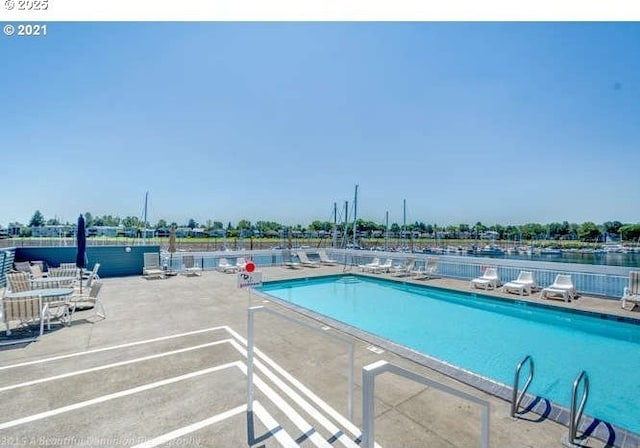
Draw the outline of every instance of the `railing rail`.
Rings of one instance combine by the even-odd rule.
[[[326,337],[347,345],[348,351],[348,362],[347,370],[348,384],[347,411],[349,420],[353,421],[354,374],[354,342],[336,334],[325,331],[308,324],[301,320],[289,316],[269,308],[262,306],[253,306],[248,309],[247,348],[247,408],[248,412],[252,412],[253,408],[254,376],[254,357],[255,335],[255,314],[259,312],[264,312],[319,333]]]
[[[534,363],[532,357],[529,355],[527,355],[519,362],[516,368],[514,378],[514,382],[512,394],[511,413],[511,417],[516,417],[520,404],[525,395],[527,390],[531,383],[533,379],[534,373]],[[518,395],[519,382],[521,369],[527,361],[529,365],[529,375],[525,384],[520,393]]]
[[[489,402],[449,386],[440,383],[408,370],[382,360],[363,367],[363,419],[362,448],[374,448],[375,442],[375,378],[382,373],[388,372],[436,389],[482,406],[481,429],[481,448],[489,448],[489,429],[490,407]]]
[[[576,378],[573,384],[572,390],[571,401],[568,440],[569,446],[575,446],[579,445],[576,441],[579,424],[581,418],[589,395],[589,377],[585,371],[582,371]],[[577,404],[578,389],[581,382],[583,383],[582,397],[579,407]]]

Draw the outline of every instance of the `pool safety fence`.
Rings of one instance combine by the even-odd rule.
[[[403,265],[408,257],[415,259],[416,269],[425,265],[427,258],[437,258],[437,273],[438,277],[468,280],[479,277],[488,266],[496,266],[501,284],[516,279],[521,271],[532,271],[539,289],[552,284],[557,274],[570,274],[578,293],[613,299],[619,299],[622,295],[624,288],[628,284],[629,272],[635,268],[627,267],[552,262],[445,255],[436,256],[423,254],[334,249],[325,249],[329,257],[335,259],[349,269],[353,269],[359,265],[372,262],[374,258],[393,259],[395,265]],[[195,266],[199,266],[202,270],[217,270],[220,259],[225,258],[232,264],[239,258],[251,259],[257,267],[283,266],[297,250],[253,250],[255,251],[177,252],[171,257],[168,252],[161,252],[163,264],[167,269],[179,272],[185,269],[182,257],[186,255],[194,256]],[[319,261],[318,250],[314,249],[302,249],[312,261]]]

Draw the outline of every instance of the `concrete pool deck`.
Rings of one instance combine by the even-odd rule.
[[[255,425],[249,426],[245,410],[246,364],[244,340],[247,326],[247,307],[258,305],[269,306],[321,330],[321,324],[236,287],[236,275],[205,271],[200,277],[178,276],[164,280],[148,280],[138,277],[104,279],[102,294],[108,317],[102,321],[89,310],[76,313],[71,327],[56,327],[32,343],[3,347],[0,351],[0,446],[173,446],[232,447],[246,446],[249,428],[256,446],[289,446],[292,440],[305,447],[321,445],[348,446],[352,428],[333,412],[347,416],[347,357],[345,347],[322,334],[267,314],[256,315],[256,345],[261,351],[256,394]],[[376,441],[383,447],[479,447],[480,409],[466,402],[395,376],[384,375],[376,381]],[[491,447],[561,447],[568,428],[530,413],[514,420],[509,415],[510,404],[387,351],[376,353],[369,342],[346,336],[355,343],[355,426],[361,427],[361,367],[383,359],[486,400],[491,404]],[[573,302],[547,301],[543,303],[638,318],[640,313],[621,310],[617,301],[583,297]],[[271,280],[343,273],[343,267],[293,270],[278,267],[262,269],[265,280]],[[469,291],[469,282],[449,279],[434,279],[417,283]],[[490,291],[486,294],[539,302],[539,293],[529,297]],[[605,442],[590,438],[581,441],[582,446],[607,447]],[[616,440],[616,446],[639,446],[636,440]]]

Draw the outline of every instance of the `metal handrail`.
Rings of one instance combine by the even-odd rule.
[[[514,383],[512,395],[511,412],[511,417],[515,417],[518,410],[521,402],[524,397],[527,390],[532,381],[534,373],[534,363],[532,357],[529,355],[527,355],[519,362],[516,368],[514,378]],[[521,370],[523,366],[528,360],[530,368],[528,378],[519,395],[518,394],[518,390],[520,374]]]
[[[588,398],[589,390],[589,379],[586,371],[582,371],[576,378],[573,384],[571,400],[569,431],[568,440],[570,444],[576,444],[575,440],[577,435],[577,431],[582,414]],[[578,408],[576,409],[577,390],[582,380],[584,384],[581,402]]]
[[[362,448],[374,448],[375,444],[374,428],[375,408],[375,379],[377,375],[387,372],[412,380],[416,382],[439,390],[477,404],[482,407],[481,431],[481,448],[489,448],[489,429],[490,405],[488,401],[456,389],[382,360],[363,367],[363,399]]]
[[[353,421],[354,374],[354,342],[341,336],[323,331],[300,320],[263,306],[253,306],[248,309],[247,348],[247,411],[252,413],[253,407],[254,378],[255,326],[255,322],[254,315],[259,312],[264,312],[298,325],[322,334],[326,337],[347,345],[348,357],[347,373],[348,383],[347,411],[349,420]]]

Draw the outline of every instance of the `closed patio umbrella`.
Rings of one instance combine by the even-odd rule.
[[[169,271],[171,271],[172,263],[172,257],[174,252],[175,254],[176,250],[176,231],[175,226],[172,226],[170,230],[169,243],[168,251],[170,254],[170,258]]]
[[[86,266],[86,235],[85,222],[84,218],[81,213],[78,219],[76,236],[77,248],[76,265],[80,270],[80,293],[82,293],[82,282],[83,270]]]

